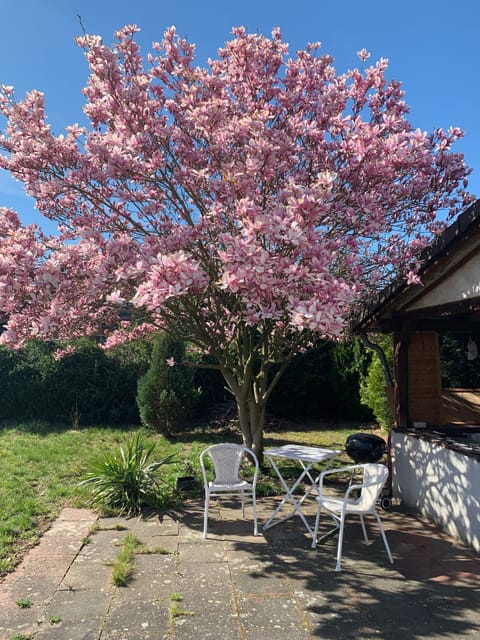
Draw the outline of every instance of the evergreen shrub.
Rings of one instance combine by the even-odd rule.
[[[180,427],[187,420],[192,417],[200,391],[194,387],[194,373],[192,367],[187,364],[184,343],[175,340],[165,333],[161,333],[155,340],[152,352],[150,367],[146,373],[138,382],[137,404],[139,409],[141,421],[146,426],[167,436]]]

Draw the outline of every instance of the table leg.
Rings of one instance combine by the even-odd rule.
[[[310,471],[312,464],[305,466],[302,461],[303,470],[291,488],[289,488],[275,462],[269,458],[270,461],[285,491],[285,495],[271,516],[263,526],[264,531],[290,518],[296,513],[300,516],[306,527],[308,532],[312,535],[312,530],[301,509],[301,505],[313,488],[313,484],[298,502],[293,493],[306,475],[311,480]],[[284,517],[274,520],[287,501],[291,503],[293,507],[292,511]]]

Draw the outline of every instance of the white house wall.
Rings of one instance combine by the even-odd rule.
[[[392,488],[394,497],[400,499],[402,503],[420,513],[444,531],[480,552],[480,464],[478,460],[446,448],[426,439],[422,439],[394,430],[391,435],[392,457]]]

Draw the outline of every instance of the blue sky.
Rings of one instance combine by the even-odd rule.
[[[202,65],[229,39],[232,26],[244,25],[251,31],[269,35],[273,27],[279,26],[292,52],[313,41],[322,41],[322,50],[335,58],[335,67],[339,73],[360,63],[355,53],[364,47],[372,53],[371,61],[383,57],[390,60],[389,76],[402,82],[411,111],[410,120],[414,126],[429,131],[437,127],[460,126],[467,135],[455,148],[464,153],[467,164],[473,168],[469,189],[480,197],[480,119],[477,115],[480,101],[478,29],[480,24],[480,3],[476,0],[300,0],[175,0],[0,0],[0,23],[3,29],[0,44],[0,83],[14,86],[17,98],[32,88],[45,92],[47,113],[55,133],[61,133],[63,127],[80,120],[83,100],[81,89],[85,84],[88,72],[83,53],[74,43],[75,36],[81,33],[79,14],[88,33],[100,34],[107,43],[113,42],[113,31],[128,23],[135,23],[142,29],[139,40],[146,54],[153,40],[160,40],[167,26],[176,25],[178,33],[197,45],[197,62]],[[0,205],[15,208],[24,221],[43,223],[34,210],[33,201],[25,196],[21,184],[14,182],[3,173],[0,177]]]

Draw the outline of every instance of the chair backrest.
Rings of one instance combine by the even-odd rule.
[[[212,461],[214,467],[215,477],[214,482],[217,484],[233,484],[240,481],[239,474],[240,465],[245,452],[253,457],[255,464],[256,460],[252,451],[242,445],[227,443],[221,443],[211,446],[203,451],[200,457],[202,468],[204,468],[203,461],[204,455],[208,454]]]
[[[389,473],[388,468],[382,464],[368,463],[363,466],[363,474],[362,485],[367,485],[362,487],[361,492],[356,504],[366,509],[373,507],[378,499],[388,477]]]

